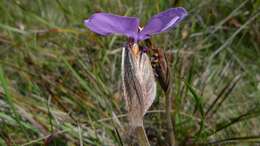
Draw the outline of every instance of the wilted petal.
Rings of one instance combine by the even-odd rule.
[[[139,34],[138,38],[139,40],[143,40],[151,37],[151,35],[158,34],[166,31],[173,27],[174,27],[182,20],[187,16],[187,12],[184,8],[178,7],[180,8],[172,8],[168,10],[162,12],[152,17],[150,21],[149,22]]]
[[[108,35],[113,34],[124,35],[129,37],[136,38],[138,29],[139,21],[139,19],[135,17],[132,17],[120,16],[107,13],[97,13],[93,15],[88,19],[84,21],[85,26],[89,28],[90,30],[95,32],[101,35]]]
[[[135,126],[142,126],[143,122],[143,117],[146,112],[149,108],[153,102],[156,94],[156,86],[152,67],[149,59],[148,56],[140,51],[136,54],[132,50],[131,48],[125,48],[123,49],[122,58],[122,73],[123,83],[124,95],[126,102],[128,113],[128,117],[130,125]]]

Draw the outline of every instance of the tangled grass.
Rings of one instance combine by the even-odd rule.
[[[256,0],[221,0],[217,1],[211,0],[202,1],[198,0],[179,1],[173,0],[157,1],[153,0],[149,1],[111,0],[97,0],[93,1],[83,0],[74,1],[48,0],[43,1],[39,0],[32,1],[28,0],[0,0],[0,72],[0,145],[121,145],[117,130],[125,126],[126,116],[122,96],[120,70],[121,49],[125,41],[122,37],[113,36],[106,38],[100,37],[84,28],[83,20],[97,11],[111,12],[123,15],[140,17],[146,22],[150,16],[168,8],[178,6],[185,7],[189,12],[189,16],[175,31],[153,38],[159,47],[164,48],[171,61],[174,107],[176,136],[180,145],[256,145],[260,143],[260,73],[260,36],[259,27],[260,3]],[[148,137],[152,145],[165,145],[166,131],[166,120],[164,116],[164,97],[162,92],[160,88],[155,101],[144,120]]]

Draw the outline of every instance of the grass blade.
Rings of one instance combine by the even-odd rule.
[[[244,114],[238,116],[234,118],[229,119],[228,121],[231,121],[226,123],[227,122],[225,122],[217,124],[218,125],[223,125],[217,128],[216,129],[214,133],[210,134],[211,135],[218,133],[216,132],[220,132],[220,131],[225,129],[231,126],[244,120],[248,120],[252,118],[254,118],[260,116],[260,109],[258,109],[258,107],[253,108],[255,109],[250,110]]]
[[[241,77],[241,75],[239,75],[235,77],[232,84],[227,88],[226,92],[222,93],[224,94],[222,99],[220,101],[216,106],[215,108],[209,116],[208,114],[208,118],[212,117],[218,110],[226,99],[227,99],[228,96],[233,90],[240,79]],[[215,104],[213,105],[212,105],[213,107],[211,108],[213,108]],[[220,100],[221,95],[219,98]]]
[[[198,107],[201,116],[200,127],[197,133],[195,133],[195,136],[198,138],[203,130],[204,129],[205,119],[205,115],[202,103],[202,97],[198,95],[194,89],[187,83],[185,81],[187,88],[188,86],[188,89],[194,98],[196,103],[195,105],[197,109]]]
[[[205,117],[209,116],[208,115],[214,108],[217,104],[219,100],[220,101],[221,100],[221,101],[218,105],[218,107],[219,107],[231,92],[235,85],[239,80],[240,79],[240,75],[237,76],[223,88],[215,99],[212,103],[207,110],[205,114]],[[223,100],[222,98],[222,101],[221,98],[224,94]],[[211,117],[210,115],[209,117]]]
[[[192,97],[194,97],[196,103],[195,104],[196,108],[198,108],[200,113],[201,117],[204,117],[205,113],[204,112],[203,106],[201,101],[202,99],[202,97],[197,94],[195,90],[190,86],[192,85],[189,85],[189,84],[185,82],[185,83],[188,88],[188,89],[192,95]]]
[[[12,98],[9,92],[7,79],[5,77],[4,72],[2,68],[2,66],[0,66],[0,83],[1,83],[0,85],[2,86],[4,94],[4,96],[3,96],[6,101],[10,106],[11,110],[14,115],[14,117],[19,126],[26,136],[27,136],[27,132],[25,131],[25,127],[22,125],[21,118],[18,113],[12,100]]]
[[[224,139],[211,142],[210,142],[206,144],[198,144],[202,146],[205,145],[216,145],[231,144],[237,144],[248,143],[252,143],[257,144],[255,143],[260,143],[260,135],[258,136],[252,136],[240,137],[236,137]]]

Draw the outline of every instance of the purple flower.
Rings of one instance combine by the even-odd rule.
[[[153,35],[168,31],[169,29],[174,27],[182,20],[187,16],[187,11],[183,8],[179,7],[177,8],[172,8],[162,12],[152,17],[150,21],[148,23],[144,28],[140,30],[138,29],[139,25],[139,19],[135,17],[132,17],[120,16],[107,13],[97,13],[93,14],[90,18],[84,21],[85,26],[87,27],[94,32],[95,32],[101,35],[111,35],[109,34],[123,35],[134,39],[135,42],[141,41],[149,38]]]
[[[90,18],[84,21],[85,26],[95,33],[102,35],[109,35],[113,34],[126,36],[131,39],[129,39],[127,46],[124,47],[122,53],[122,75],[124,95],[128,112],[128,116],[129,122],[131,127],[138,127],[143,125],[143,117],[149,108],[152,104],[155,98],[156,94],[156,84],[153,69],[150,61],[148,56],[146,52],[150,47],[139,46],[138,42],[144,40],[149,39],[153,35],[168,31],[169,29],[174,27],[187,16],[187,11],[183,8],[171,8],[152,17],[146,26],[142,30],[139,24],[139,19],[135,17],[128,17],[115,15],[107,13],[97,13],[93,14]]]

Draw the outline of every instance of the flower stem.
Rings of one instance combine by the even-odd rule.
[[[145,130],[143,126],[139,126],[141,127],[136,127],[135,132],[136,130],[136,134],[138,141],[139,145],[142,146],[150,146],[147,136]]]
[[[126,142],[129,146],[133,146],[138,144],[140,146],[150,146],[150,144],[147,137],[143,124],[137,125],[131,125],[130,123],[129,127],[130,126],[128,130],[128,132]]]
[[[171,113],[172,107],[172,100],[171,91],[171,87],[170,87],[165,91],[165,95],[166,109],[166,115],[167,125],[168,137],[168,141],[171,146],[177,146],[176,137],[175,139],[175,135],[174,131],[175,132],[173,124],[176,125],[174,124],[175,122],[175,115],[173,118],[173,122],[172,119]]]

